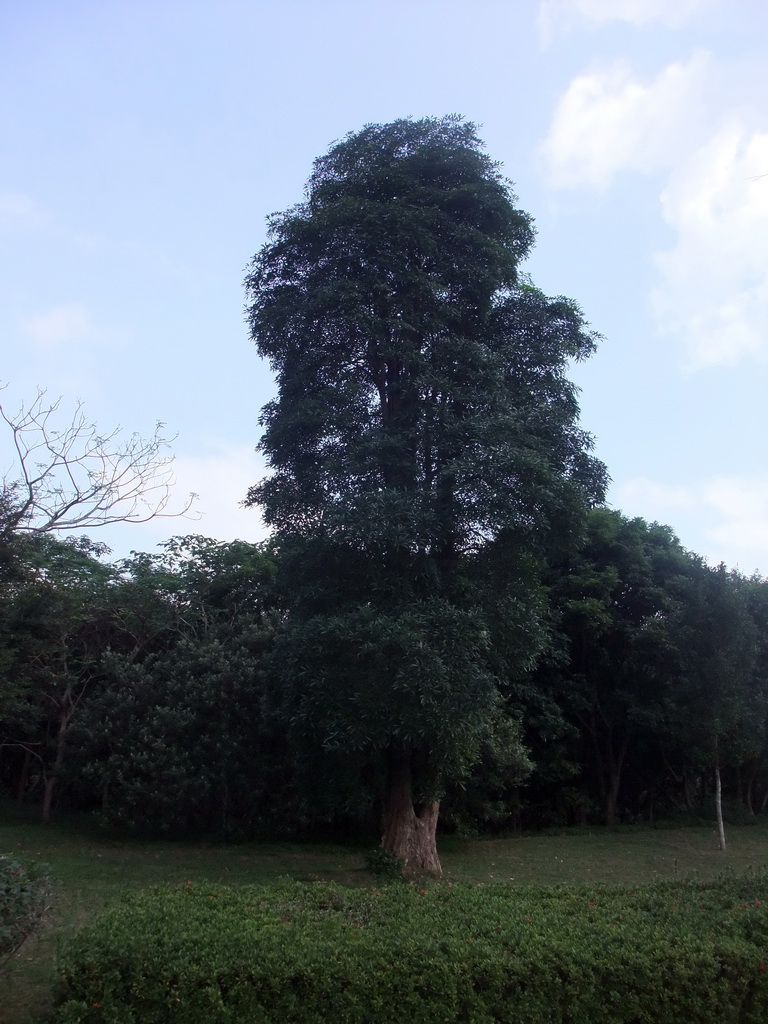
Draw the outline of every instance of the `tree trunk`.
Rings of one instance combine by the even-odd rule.
[[[616,824],[618,819],[617,808],[623,767],[629,742],[628,734],[623,740],[618,754],[614,754],[613,743],[613,737],[609,736],[607,759],[608,763],[606,772],[607,780],[604,798],[604,818],[606,826]]]
[[[433,800],[415,807],[413,799],[411,754],[407,751],[394,749],[390,751],[387,790],[383,813],[381,846],[402,860],[404,873],[410,875],[424,872],[440,877],[442,873],[436,845],[436,832],[439,810],[439,801]]]
[[[44,779],[44,797],[42,809],[42,820],[47,825],[50,821],[52,807],[54,787],[57,781],[57,776],[53,774]]]
[[[726,851],[726,842],[722,811],[721,786],[721,779],[719,762],[716,762],[715,769],[715,800],[718,828],[720,851]]]
[[[17,781],[16,798],[19,803],[23,802],[29,782],[29,772],[31,760],[31,751],[25,748],[21,770]]]
[[[744,798],[744,804],[750,816],[754,817],[755,813],[754,806],[754,799],[755,795],[754,791],[755,781],[757,777],[760,766],[760,760],[757,758],[752,760]]]
[[[617,811],[618,795],[620,783],[620,773],[614,770],[609,775],[607,792],[606,792],[603,803],[603,812],[605,825],[610,826],[617,823]]]
[[[691,792],[691,781],[688,772],[685,772],[683,778],[684,794],[685,806],[689,813],[694,810],[694,801]]]
[[[62,707],[60,714],[56,745],[56,754],[50,775],[44,775],[44,796],[42,812],[42,819],[45,824],[50,823],[54,789],[63,769],[69,721],[69,716]],[[69,688],[66,697],[69,698]]]

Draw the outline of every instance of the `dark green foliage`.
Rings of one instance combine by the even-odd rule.
[[[96,787],[103,797],[101,812],[106,820],[138,831],[172,836],[206,834],[234,837],[248,834],[272,807],[267,785],[271,772],[265,768],[267,738],[261,715],[260,657],[267,641],[256,634],[249,643],[242,638],[225,643],[220,639],[194,643],[183,637],[170,652],[135,666],[115,658],[106,663],[111,685],[88,705],[76,740],[80,741],[84,784]]]
[[[172,539],[157,555],[136,555],[114,567],[97,561],[98,548],[86,540],[61,542],[45,536],[16,539],[12,578],[0,577],[0,776],[21,798],[41,797],[46,819],[57,795],[81,807],[98,808],[110,822],[169,835],[200,833],[239,836],[252,832],[285,801],[286,762],[284,737],[265,725],[262,709],[264,668],[281,615],[272,594],[276,559],[268,548],[237,542],[224,544],[198,536]]]
[[[44,819],[49,817],[55,790],[66,772],[68,738],[85,700],[98,686],[101,675],[100,659],[104,651],[118,641],[110,606],[115,570],[97,561],[103,549],[84,538],[62,542],[45,535],[24,538],[16,544],[14,577],[0,591],[0,742],[21,769],[16,791],[23,796],[29,776],[37,776],[42,791]]]
[[[442,790],[441,820],[448,830],[463,834],[607,820],[647,820],[672,815],[712,816],[715,757],[721,768],[725,821],[745,821],[768,806],[768,582],[710,567],[680,546],[670,529],[595,508],[579,550],[552,560],[541,583],[542,560],[509,532],[459,560],[451,580],[452,598],[440,593],[440,574],[430,556],[393,553],[381,558],[318,538],[280,548],[177,537],[157,555],[139,554],[117,567],[101,565],[90,542],[22,537],[0,579],[0,783],[8,794],[99,811],[111,823],[154,834],[242,838],[266,829],[283,834],[344,826],[372,841],[386,784],[387,740],[431,738],[414,759],[416,799]],[[293,601],[289,630],[283,609]]]
[[[376,847],[366,853],[365,862],[367,869],[376,877],[382,881],[405,881],[403,872],[404,866],[402,859],[391,852],[380,847]]]
[[[715,1024],[762,1024],[768,1014],[767,944],[768,940],[768,877],[763,875],[708,884],[671,883],[631,889],[598,889],[586,886],[527,889],[509,886],[392,886],[376,891],[344,889],[330,885],[222,888],[189,884],[181,890],[149,891],[105,913],[69,944],[60,961],[59,1021],[63,1024],[200,1024],[317,1024],[331,1020],[348,1024],[391,1024],[392,1020],[513,1024],[630,1024],[642,1020],[673,1024],[686,1020]]]
[[[203,833],[231,837],[246,836],[273,814],[284,797],[282,739],[265,725],[262,706],[265,667],[279,619],[273,596],[274,557],[268,549],[238,541],[227,544],[196,536],[170,540],[159,555],[138,555],[122,564],[124,629],[145,639],[140,649],[104,655],[103,670],[108,684],[86,704],[75,738],[79,745],[83,780],[101,793],[102,813],[108,820],[141,831],[172,835]]]
[[[520,720],[500,705],[480,747],[478,758],[466,780],[448,786],[443,803],[442,825],[450,830],[464,835],[507,830],[516,826],[520,786],[527,780],[533,768],[528,751],[523,744]]]
[[[24,865],[7,855],[0,855],[0,962],[17,949],[39,924],[45,912],[50,883],[46,867],[38,864]]]
[[[695,570],[686,580],[677,609],[671,621],[671,630],[676,641],[678,685],[675,699],[670,699],[668,719],[671,733],[682,747],[689,762],[695,767],[708,768],[717,764],[739,763],[759,748],[764,738],[764,691],[758,682],[761,639],[750,609],[750,584],[737,573],[728,571],[724,564],[712,569],[696,559]]]
[[[570,359],[587,357],[596,342],[575,305],[562,298],[550,299],[519,279],[517,269],[534,240],[529,217],[514,206],[516,197],[482,148],[473,126],[454,117],[373,125],[347,137],[316,162],[305,202],[270,220],[270,241],[254,258],[247,280],[251,336],[276,369],[279,397],[262,412],[266,430],[261,443],[273,473],[249,495],[263,507],[266,521],[283,533],[325,537],[357,547],[447,554],[474,548],[501,529],[512,528],[539,542],[567,524],[574,502],[601,492],[605,469],[587,454],[592,442],[578,427],[575,390],[564,375]]]
[[[637,518],[628,519],[616,511],[595,508],[589,516],[585,540],[579,551],[552,571],[552,597],[566,645],[561,666],[561,704],[569,720],[577,725],[583,739],[579,760],[597,784],[590,795],[601,802],[606,823],[618,820],[622,783],[627,766],[633,761],[637,746],[647,740],[649,732],[660,731],[675,681],[679,678],[676,647],[670,621],[678,607],[681,588],[698,566],[669,529]]]
[[[584,540],[576,550],[550,562],[544,577],[549,585],[552,643],[532,675],[513,688],[520,708],[525,710],[524,737],[536,767],[523,798],[525,824],[543,825],[648,820],[673,814],[711,814],[715,769],[719,765],[732,814],[749,814],[768,801],[764,772],[766,735],[766,616],[768,581],[757,578],[748,580],[685,550],[668,527],[626,517],[617,511],[599,508],[589,512]]]
[[[484,729],[495,702],[494,680],[483,665],[487,641],[483,620],[474,612],[461,610],[446,601],[433,600],[408,605],[389,614],[362,606],[343,614],[316,617],[293,628],[282,640],[275,655],[284,674],[293,682],[291,724],[321,737],[325,748],[347,751],[383,749],[395,739],[416,746],[428,736],[435,766],[456,764],[472,750],[475,735]],[[413,688],[418,687],[419,700],[414,699]]]
[[[617,511],[600,508],[589,511],[583,544],[547,568],[555,642],[534,675],[534,707],[549,698],[561,717],[560,729],[554,716],[555,736],[538,736],[533,721],[528,722],[528,737],[543,782],[548,774],[556,787],[577,785],[580,789],[556,796],[564,824],[583,820],[601,808],[603,820],[610,824],[619,819],[629,774],[636,794],[653,787],[643,768],[650,758],[657,766],[660,759],[659,741],[680,687],[682,665],[691,654],[680,641],[676,623],[683,597],[701,570],[701,562],[684,550],[669,528],[626,517]]]

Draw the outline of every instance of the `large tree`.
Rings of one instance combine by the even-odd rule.
[[[90,693],[100,684],[102,653],[116,642],[109,609],[114,570],[98,561],[101,549],[84,538],[63,542],[45,534],[25,538],[26,543],[20,544],[10,573],[0,573],[0,748],[23,756],[16,789],[22,796],[32,774],[39,776],[43,789],[43,820],[49,821],[56,788],[63,776],[71,732]]]
[[[667,724],[672,755],[685,768],[686,764],[713,777],[721,848],[725,849],[721,796],[721,769],[745,764],[760,751],[765,719],[765,693],[760,683],[762,644],[748,580],[722,565],[710,568],[703,559],[696,559],[696,571],[690,578],[672,625],[679,655],[676,701],[670,701]]]
[[[642,789],[652,793],[659,752],[653,738],[659,735],[677,678],[674,665],[687,655],[678,649],[670,621],[700,563],[684,549],[668,527],[625,517],[618,511],[599,508],[591,511],[584,540],[578,550],[555,562],[549,570],[552,604],[566,649],[558,664],[541,666],[542,684],[553,686],[566,719],[575,725],[582,739],[575,752],[590,797],[599,797],[605,822],[612,825],[618,818],[621,792],[628,769],[644,779]],[[651,772],[641,761],[652,759]]]
[[[280,614],[273,601],[274,556],[267,548],[239,541],[220,543],[198,535],[170,539],[159,554],[137,554],[119,564],[120,586],[112,605],[123,643],[101,659],[105,683],[86,703],[76,731],[81,768],[80,785],[85,796],[95,788],[101,793],[103,814],[112,822],[175,835],[197,832],[224,835],[244,835],[285,800],[285,761],[279,759],[283,738],[266,731],[261,716],[264,671]]]
[[[533,225],[469,124],[454,116],[370,126],[346,137],[315,163],[303,202],[271,218],[269,239],[253,260],[246,280],[251,336],[276,373],[279,395],[263,409],[261,446],[272,473],[248,494],[280,537],[286,567],[294,566],[292,619],[284,640],[279,697],[293,729],[327,748],[380,760],[383,845],[414,867],[440,872],[435,843],[439,796],[445,778],[467,770],[500,709],[500,659],[494,647],[501,608],[516,639],[515,663],[528,665],[541,648],[544,636],[519,595],[533,555],[567,539],[586,504],[602,496],[604,469],[590,454],[591,440],[579,427],[575,389],[565,376],[569,361],[590,355],[596,339],[571,300],[547,297],[517,273],[533,242]],[[500,585],[480,570],[494,561],[490,548],[522,571]]]

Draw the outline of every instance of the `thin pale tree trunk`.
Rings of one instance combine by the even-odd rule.
[[[756,758],[751,763],[751,767],[747,783],[744,800],[745,806],[750,816],[754,817],[755,813],[754,806],[754,802],[755,794],[754,790],[755,782],[760,766],[760,760]]]
[[[726,841],[722,811],[722,803],[721,780],[720,768],[718,759],[715,766],[715,798],[720,850],[725,852],[726,848]]]
[[[45,777],[44,784],[44,797],[42,811],[42,819],[45,824],[50,822],[53,800],[54,790],[62,771],[64,762],[69,721],[69,716],[63,707],[60,711],[59,726],[56,745],[56,756],[50,774]],[[69,690],[66,695],[69,697]]]

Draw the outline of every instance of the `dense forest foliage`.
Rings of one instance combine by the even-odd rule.
[[[141,831],[243,837],[264,830],[290,832],[345,826],[380,835],[385,850],[417,868],[440,874],[435,828],[490,830],[703,813],[723,789],[732,813],[751,816],[768,805],[768,582],[716,567],[684,549],[669,529],[604,508],[607,474],[579,420],[577,390],[567,376],[573,362],[589,357],[599,339],[571,299],[545,296],[519,269],[534,243],[533,224],[469,123],[452,116],[370,125],[345,137],[315,162],[302,202],[270,218],[269,238],[249,264],[246,287],[250,337],[275,372],[276,394],[260,415],[267,476],[247,494],[273,532],[265,545],[178,536],[158,552],[108,564],[90,539],[58,541],[56,531],[163,514],[169,496],[163,437],[115,446],[81,418],[60,433],[42,396],[16,421],[3,413],[19,454],[18,476],[0,488],[0,785],[20,800],[39,801],[45,821],[56,804],[96,810],[108,821]]]
[[[197,536],[175,538],[158,554],[139,554],[111,566],[91,544],[39,536],[4,537],[0,567],[0,783],[6,795],[38,804],[47,818],[53,805],[93,810],[110,822],[146,833],[240,838],[266,831],[290,834],[343,826],[376,835],[384,785],[377,759],[364,750],[341,751],[296,728],[285,700],[282,655],[294,566],[289,555],[268,544],[222,543]],[[537,605],[529,609],[531,623],[545,638],[536,664],[519,666],[513,656],[522,620],[497,621],[495,641],[499,687],[504,692],[477,756],[443,798],[443,825],[448,830],[486,830],[711,815],[715,766],[721,768],[727,809],[742,820],[765,809],[768,796],[768,581],[711,566],[683,548],[669,529],[598,507],[589,513],[584,539],[569,553],[537,567]]]

